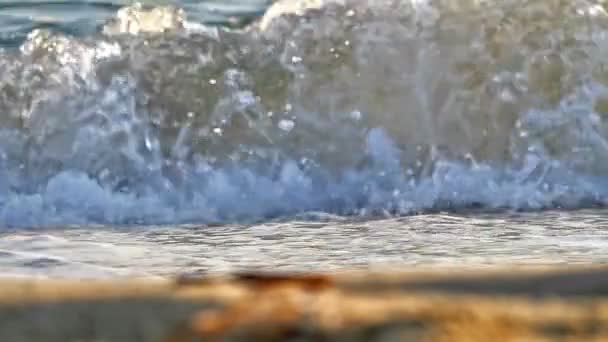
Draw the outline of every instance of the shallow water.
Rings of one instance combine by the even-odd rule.
[[[4,275],[48,277],[90,277],[94,278],[140,276],[166,276],[178,274],[203,274],[244,270],[321,271],[351,269],[387,269],[419,266],[428,267],[473,267],[477,269],[500,264],[523,266],[528,265],[601,264],[608,263],[608,220],[605,210],[583,210],[572,212],[559,212],[461,215],[439,214],[389,219],[355,221],[344,219],[328,218],[322,222],[295,220],[244,226],[230,225],[212,227],[200,226],[164,226],[128,228],[95,227],[36,231],[17,231],[0,234],[0,265]]]
[[[0,274],[11,275],[90,277],[224,271],[252,267],[299,270],[416,265],[523,263],[600,263],[606,260],[605,206],[608,202],[608,60],[608,17],[604,1],[546,1],[304,0],[279,2],[266,11],[267,1],[206,1],[152,2],[126,7],[127,1],[70,1],[0,3],[0,167]]]

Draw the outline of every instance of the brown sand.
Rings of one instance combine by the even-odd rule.
[[[608,341],[608,268],[595,267],[582,269],[457,272],[440,271],[424,272],[348,273],[324,275],[237,274],[232,276],[167,280],[91,281],[34,280],[3,280],[0,284],[0,341],[217,341],[232,340],[265,341],[301,340],[314,341],[571,341]]]

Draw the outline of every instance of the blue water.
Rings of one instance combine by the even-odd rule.
[[[51,0],[47,1],[33,0],[14,1],[10,0],[0,1],[0,46],[18,46],[33,29],[40,28],[46,28],[77,35],[83,35],[95,33],[103,23],[114,15],[119,8],[134,3],[129,0]],[[229,24],[236,19],[244,23],[262,15],[267,7],[271,4],[273,0],[186,0],[180,1],[147,0],[138,2],[147,5],[173,5],[186,10],[189,20],[212,25],[222,25]]]

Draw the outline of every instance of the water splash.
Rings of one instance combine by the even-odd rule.
[[[42,30],[33,31],[19,50],[0,51],[0,173],[0,221],[6,226],[39,226],[76,223],[154,223],[254,221],[309,212],[325,212],[343,215],[399,215],[429,210],[480,207],[491,209],[534,209],[604,205],[608,198],[608,166],[606,60],[608,18],[602,1],[543,2],[519,0],[483,1],[331,0],[325,1],[279,1],[257,22],[244,29],[208,27],[187,22],[182,11],[172,7],[147,8],[140,5],[124,8],[95,35],[73,37]]]

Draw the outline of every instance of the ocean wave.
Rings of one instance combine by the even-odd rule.
[[[123,8],[95,34],[76,37],[46,30],[33,30],[19,49],[0,50],[0,222],[6,226],[45,226],[58,224],[121,223],[242,222],[315,212],[349,215],[403,215],[432,210],[458,210],[473,207],[492,209],[534,209],[604,205],[608,199],[608,124],[608,77],[606,59],[608,19],[603,1],[509,1],[337,0],[302,0],[276,2],[261,19],[244,28],[214,27],[189,22],[180,8],[135,6]]]

